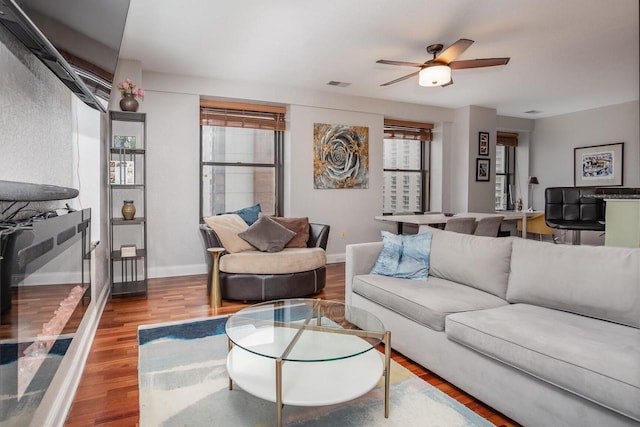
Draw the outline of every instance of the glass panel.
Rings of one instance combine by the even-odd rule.
[[[202,133],[203,148],[202,159],[203,162],[214,162],[275,164],[274,135],[274,130],[266,130],[242,128],[202,126]]]
[[[502,173],[507,173],[506,152],[506,147],[504,146],[497,146],[496,149],[496,172],[497,174]]]
[[[384,139],[383,168],[386,169],[405,169],[420,170],[421,166],[421,141],[413,140],[389,139]]]
[[[507,210],[508,199],[507,186],[506,184],[507,180],[507,175],[496,175],[495,198],[495,210]]]
[[[422,204],[422,174],[419,172],[404,172],[384,171],[383,202],[383,213],[409,212],[420,212]]]
[[[275,191],[276,180],[274,167],[228,166],[208,166],[204,165],[202,173],[203,203],[203,217],[248,207],[259,203],[263,214],[270,215],[275,215]]]

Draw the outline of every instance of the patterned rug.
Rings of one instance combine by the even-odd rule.
[[[28,426],[51,382],[74,336],[60,336],[56,339],[46,341],[12,342],[0,342],[0,427],[7,427]]]
[[[138,329],[139,354],[140,426],[212,426],[265,427],[275,425],[276,405],[248,394],[235,384],[233,390],[229,390],[226,370],[227,340],[224,330],[226,316],[200,320],[143,326]],[[384,390],[382,381],[372,391],[357,399],[340,404],[320,407],[298,407],[285,405],[283,412],[283,424],[287,426],[324,426],[328,427],[371,426],[493,426],[489,422],[392,361],[391,380],[390,418],[384,419]]]

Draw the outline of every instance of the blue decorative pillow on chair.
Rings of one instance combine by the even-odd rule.
[[[413,235],[396,235],[385,231],[381,231],[383,242],[383,247],[377,260],[370,274],[376,274],[394,277],[422,280],[427,279],[430,266],[430,253],[432,237],[432,232],[421,233]]]
[[[250,226],[257,221],[261,212],[261,207],[259,203],[255,205],[250,207],[243,208],[235,211],[230,212],[226,212],[218,215],[227,214],[237,214]]]

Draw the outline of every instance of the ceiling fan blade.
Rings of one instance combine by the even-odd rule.
[[[460,69],[477,68],[494,66],[505,65],[509,62],[510,58],[485,58],[483,59],[464,60],[451,62],[449,65],[452,69]]]
[[[381,60],[383,59],[376,61],[376,63],[391,65],[407,66],[418,67],[422,67],[425,65],[422,63],[418,63],[401,61],[387,60]]]
[[[472,45],[474,42],[473,40],[465,39],[460,39],[454,43],[438,55],[434,60],[434,62],[441,62],[445,64],[448,64],[453,61]]]
[[[380,85],[381,86],[388,86],[401,81],[405,80],[414,76],[418,75],[421,70],[420,70],[418,71],[417,71],[399,78]]]

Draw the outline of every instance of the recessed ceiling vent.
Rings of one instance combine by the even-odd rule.
[[[524,114],[539,114],[543,112],[539,110],[529,110],[524,112],[526,113]]]
[[[326,84],[330,86],[343,87],[341,88],[347,87],[351,85],[351,83],[342,82],[338,81],[330,81]]]

